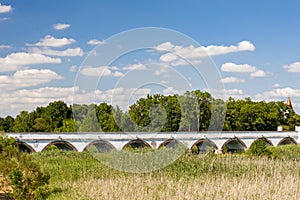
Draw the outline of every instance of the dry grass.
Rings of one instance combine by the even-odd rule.
[[[48,198],[53,199],[128,199],[132,200],[137,199],[228,199],[267,199],[278,200],[287,199],[296,200],[300,199],[300,164],[299,160],[272,159],[261,157],[250,157],[243,155],[234,156],[232,155],[221,155],[203,158],[196,156],[187,155],[180,159],[175,163],[165,169],[145,174],[134,174],[118,172],[112,170],[104,167],[99,163],[95,165],[93,169],[89,169],[89,173],[79,173],[83,175],[69,179],[54,180],[51,184],[63,191],[51,194]],[[87,171],[83,163],[83,171]]]
[[[70,199],[132,199],[206,199],[274,199],[272,200],[293,199],[297,200],[300,199],[300,179],[293,176],[284,176],[279,175],[275,177],[251,178],[240,177],[232,178],[225,176],[209,177],[174,180],[167,177],[156,178],[149,176],[142,177],[136,176],[131,177],[130,179],[123,177],[112,179],[94,179],[65,183],[62,186],[69,191],[63,198]]]

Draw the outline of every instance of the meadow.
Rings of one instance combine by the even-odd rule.
[[[42,170],[50,174],[50,181],[47,192],[44,198],[49,199],[151,199],[274,199],[300,199],[300,146],[291,145],[276,147],[270,147],[273,155],[250,155],[249,153],[216,155],[212,153],[201,155],[189,153],[184,154],[172,164],[164,168],[154,171],[146,173],[131,173],[118,171],[108,167],[97,160],[88,152],[78,152],[56,151],[57,150],[31,154],[32,160],[40,165]]]

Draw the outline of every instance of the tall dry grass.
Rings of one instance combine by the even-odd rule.
[[[126,173],[116,171],[105,166],[87,154],[73,153],[59,153],[55,155],[50,154],[34,155],[34,159],[44,161],[42,169],[50,171],[52,175],[50,182],[54,192],[53,191],[47,199],[148,199],[237,199],[267,199],[278,200],[287,199],[296,200],[300,199],[300,158],[296,157],[288,158],[284,157],[275,159],[264,157],[254,157],[243,154],[241,155],[214,155],[202,156],[187,154],[183,156],[171,165],[163,169],[149,173],[139,174]]]

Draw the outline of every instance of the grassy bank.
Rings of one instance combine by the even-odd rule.
[[[179,158],[176,162],[163,169],[147,173],[137,174],[121,172],[105,166],[88,153],[54,151],[32,154],[32,159],[40,164],[43,170],[50,173],[50,186],[48,199],[172,199],[272,199],[300,199],[300,146],[285,146],[273,148],[273,157],[257,156],[251,156],[246,154],[232,155],[214,155],[210,154],[205,156],[193,155],[188,153]]]

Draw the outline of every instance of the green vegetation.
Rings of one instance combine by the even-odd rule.
[[[165,157],[161,157],[166,154],[160,154],[163,150],[155,150],[145,148],[119,152],[115,151],[101,154],[85,152],[62,151],[55,149],[38,153],[26,154],[18,152],[16,140],[0,137],[0,147],[1,157],[0,176],[1,192],[8,192],[16,199],[168,199],[172,198],[179,199],[299,199],[300,171],[300,146],[294,145],[288,145],[275,147],[267,145],[264,140],[257,140],[246,153],[216,155],[211,152],[204,154],[195,154],[186,152],[174,162],[168,166],[148,173],[130,173],[113,169],[105,165],[112,158],[119,158],[120,164],[130,153],[136,158],[148,157],[137,164],[138,160],[128,163],[138,166],[156,162],[155,157],[148,156],[153,152],[157,152],[159,162],[173,156],[169,154]],[[168,153],[173,153],[171,149]]]
[[[169,131],[205,131],[209,130],[240,131],[275,131],[280,124],[286,130],[294,130],[295,125],[300,125],[300,116],[286,106],[284,102],[254,102],[249,98],[242,100],[235,100],[231,97],[225,102],[220,99],[215,99],[208,93],[197,90],[180,95],[175,95],[165,96],[157,94],[153,96],[149,95],[145,98],[140,99],[130,107],[128,111],[124,112],[117,107],[102,103],[98,105],[93,104],[89,105],[77,105],[67,106],[64,102],[60,101],[53,102],[45,107],[38,107],[33,112],[22,111],[15,118],[8,116],[4,118],[0,118],[0,131],[9,132],[64,132],[85,131],[91,131],[118,132],[122,130],[127,132],[140,131],[160,131],[164,132]],[[225,116],[224,125],[217,123],[223,120],[223,116]]]
[[[31,199],[44,198],[46,194],[47,189],[46,187],[50,178],[48,174],[43,172],[37,164],[33,162],[31,156],[25,153],[19,152],[18,145],[15,139],[1,136],[0,137],[0,193],[10,193],[10,195],[17,199]]]
[[[165,168],[148,173],[142,173],[138,174],[122,172],[109,168],[97,160],[87,152],[81,152],[51,151],[40,153],[31,154],[32,160],[41,164],[42,169],[49,172],[51,177],[49,187],[51,192],[47,199],[168,199],[172,198],[181,199],[299,199],[300,195],[299,191],[300,179],[300,147],[295,145],[288,145],[279,147],[266,147],[272,149],[273,155],[266,156],[262,155],[258,156],[247,153],[241,154],[230,154],[216,155],[209,153],[205,155],[198,155],[186,153],[172,164]]]

